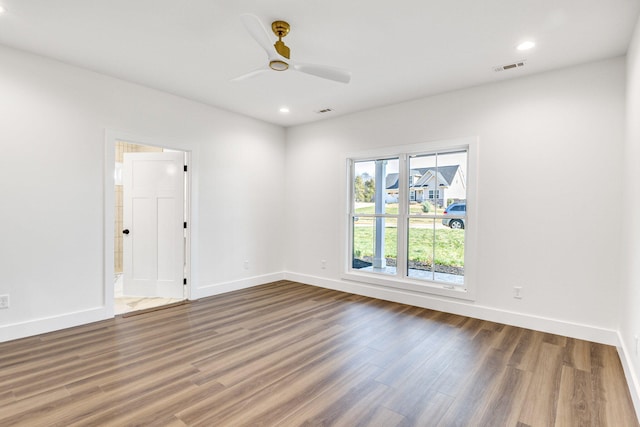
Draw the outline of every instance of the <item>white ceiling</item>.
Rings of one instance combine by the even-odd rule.
[[[277,124],[290,126],[462,88],[625,54],[640,10],[640,1],[632,0],[273,0],[0,0],[7,12],[0,16],[0,43]],[[342,84],[292,71],[264,73],[252,79],[236,82],[231,79],[266,64],[266,55],[241,24],[240,15],[249,12],[261,17],[266,27],[274,20],[287,20],[291,25],[291,31],[284,41],[291,49],[291,58],[303,62],[341,67],[352,70],[352,83]],[[497,73],[493,67],[526,59],[525,67]],[[532,50],[523,53],[516,50],[516,45],[526,39],[534,39],[538,45]],[[288,115],[277,111],[286,104],[292,110]],[[330,107],[333,112],[322,114],[315,112]]]

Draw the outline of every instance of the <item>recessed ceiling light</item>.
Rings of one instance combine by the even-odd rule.
[[[289,113],[290,111],[291,110],[287,107],[281,107],[279,110],[280,113]]]
[[[531,41],[524,41],[517,46],[517,50],[521,50],[520,51],[532,49],[534,46],[535,48],[535,42]]]
[[[2,6],[0,4],[0,14],[2,14],[6,12],[6,9]]]

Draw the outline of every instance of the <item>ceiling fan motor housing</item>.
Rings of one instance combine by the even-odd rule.
[[[280,38],[284,37],[289,33],[290,29],[290,25],[286,21],[282,21],[278,20],[272,23],[272,30],[275,34],[277,36]]]

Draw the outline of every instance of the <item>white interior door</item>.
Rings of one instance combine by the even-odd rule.
[[[171,298],[184,298],[183,288],[185,251],[184,238],[184,152],[151,152],[149,153],[125,153],[123,168],[123,294],[135,296],[155,296]]]

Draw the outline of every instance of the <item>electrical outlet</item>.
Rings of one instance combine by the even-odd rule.
[[[247,270],[249,269],[249,262],[250,261],[246,260],[244,262],[244,269]]]
[[[326,260],[322,259],[324,260],[321,260],[321,269],[326,269]]]
[[[4,309],[9,308],[9,295],[0,295],[0,309]]]
[[[523,297],[523,288],[520,286],[517,286],[513,287],[513,297],[516,299],[522,299]]]

